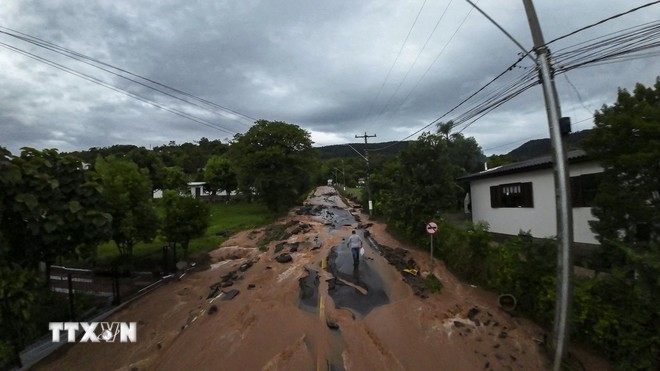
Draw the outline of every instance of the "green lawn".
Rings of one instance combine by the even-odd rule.
[[[266,206],[256,203],[233,203],[229,204],[219,203],[212,203],[210,207],[210,224],[204,236],[191,241],[188,250],[189,255],[201,252],[207,252],[216,248],[233,234],[240,231],[270,224],[282,215],[277,215],[267,210]],[[162,258],[162,246],[166,245],[162,237],[158,237],[150,243],[139,243],[134,247],[133,256],[136,262],[151,258],[158,259]],[[105,265],[117,257],[119,253],[115,243],[111,241],[100,245],[97,252],[97,262],[101,265]],[[176,252],[180,257],[183,252]]]
[[[349,197],[353,197],[358,200],[360,200],[362,196],[363,188],[351,188],[347,187],[345,191],[342,191],[342,193]]]

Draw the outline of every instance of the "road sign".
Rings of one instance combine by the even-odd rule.
[[[429,222],[426,226],[426,231],[431,235],[435,234],[437,232],[438,228],[437,224],[434,222]]]

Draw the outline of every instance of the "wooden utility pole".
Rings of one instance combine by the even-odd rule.
[[[370,188],[369,175],[370,171],[368,151],[366,147],[368,143],[368,138],[374,137],[378,136],[376,134],[372,135],[368,135],[366,132],[362,135],[355,135],[355,138],[363,138],[365,143],[365,149],[364,149],[366,164],[366,185],[368,196],[368,204],[369,214],[371,217],[373,206],[371,192]]]

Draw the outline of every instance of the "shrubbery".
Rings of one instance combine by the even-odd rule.
[[[516,297],[519,311],[550,330],[554,319],[556,280],[556,244],[550,240],[538,240],[523,232],[500,243],[493,242],[485,224],[469,225],[464,228],[458,228],[442,221],[437,239],[436,257],[442,258],[449,269],[463,280],[503,294],[510,294]],[[660,364],[660,293],[655,285],[637,281],[634,274],[616,271],[598,278],[576,277],[574,283],[571,331],[573,339],[588,344],[606,357],[619,369],[657,369]]]

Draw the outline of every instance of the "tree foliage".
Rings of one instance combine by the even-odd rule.
[[[645,277],[655,279],[660,273],[660,185],[660,78],[652,88],[637,84],[632,94],[625,90],[619,90],[617,102],[611,106],[604,106],[595,116],[595,126],[590,137],[585,142],[585,147],[589,154],[599,160],[604,169],[604,176],[596,198],[593,214],[599,219],[591,224],[605,250],[611,253],[610,263],[619,266],[627,265]]]
[[[105,159],[99,157],[96,161],[96,170],[100,175],[104,189],[104,198],[109,211],[113,218],[112,223],[112,238],[123,257],[131,257],[134,245],[138,242],[149,242],[156,236],[158,225],[158,220],[152,205],[152,186],[146,169],[141,169],[132,161],[111,156]]]
[[[638,83],[632,93],[624,89],[619,89],[617,102],[611,106],[604,106],[595,116],[595,127],[583,144],[588,154],[599,161],[604,169],[604,175],[594,202],[593,213],[597,218],[591,225],[601,244],[604,259],[611,269],[611,276],[599,282],[588,282],[578,293],[576,305],[580,327],[579,336],[586,338],[627,368],[652,369],[660,365],[660,336],[657,330],[660,316],[660,202],[660,103],[660,79],[656,79],[655,87],[646,87]],[[631,357],[634,353],[634,363]]]
[[[231,162],[228,156],[225,155],[221,156],[213,156],[207,161],[204,172],[204,180],[206,183],[205,188],[214,196],[217,190],[225,190],[228,199],[232,191],[236,190],[238,183],[236,175],[231,166]]]
[[[253,189],[270,210],[277,211],[293,205],[311,186],[312,175],[315,171],[316,153],[313,148],[309,133],[298,126],[278,121],[259,120],[244,134],[238,134],[231,145],[228,154],[237,175],[239,187],[244,193],[251,193]]]
[[[169,167],[163,167],[161,170],[161,180],[162,182],[159,189],[166,190],[181,190],[187,188],[188,179],[186,175],[182,170],[182,169],[176,166]]]
[[[478,170],[483,156],[480,148],[473,138],[466,138],[460,134],[450,134],[451,123],[439,124],[439,134],[424,133],[415,141],[411,141],[408,145],[395,159],[383,160],[379,163],[374,162],[370,179],[370,185],[375,201],[375,212],[387,218],[391,226],[413,239],[423,233],[425,223],[444,211],[456,209],[462,202],[464,191],[455,182],[456,178]]]
[[[35,330],[31,322],[37,297],[35,293],[39,289],[40,281],[33,270],[24,268],[17,264],[10,264],[5,261],[0,261],[0,365],[5,364],[6,359],[11,359],[15,367],[22,367],[18,352],[26,346],[27,341]],[[8,344],[8,352],[2,352],[3,343]]]
[[[73,156],[60,154],[54,149],[41,151],[25,148],[19,157],[6,157],[0,160],[0,201],[2,222],[0,226],[5,251],[0,251],[0,255],[6,254],[12,261],[26,263],[34,268],[39,261],[45,262],[48,266],[54,262],[57,257],[77,255],[94,248],[101,241],[109,237],[111,216],[103,211],[102,188],[95,173],[83,169],[80,161]]]
[[[165,191],[163,199],[164,211],[164,217],[162,223],[162,234],[168,243],[175,248],[177,244],[184,250],[184,256],[187,255],[187,251],[190,240],[203,236],[209,225],[210,218],[208,206],[202,200],[189,196],[180,196],[177,192],[171,191]]]

